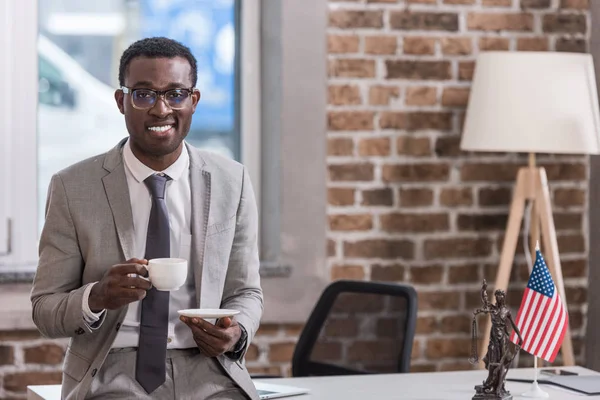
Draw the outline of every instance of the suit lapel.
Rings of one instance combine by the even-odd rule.
[[[196,150],[192,146],[187,146],[190,159],[190,182],[192,206],[191,217],[191,226],[192,240],[191,259],[189,265],[194,271],[197,307],[200,307],[207,302],[205,300],[208,295],[207,290],[202,290],[202,276],[207,229],[210,210],[211,196],[211,175],[204,162]]]
[[[133,220],[129,193],[121,150],[125,140],[107,153],[104,164],[104,168],[110,172],[102,180],[110,207],[112,212],[119,240],[126,261],[133,257],[134,235]]]

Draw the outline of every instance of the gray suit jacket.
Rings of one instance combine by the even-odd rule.
[[[108,312],[102,325],[98,330],[90,330],[84,322],[82,310],[82,296],[87,285],[100,280],[109,268],[130,258],[134,237],[131,207],[122,154],[124,140],[107,153],[78,163],[54,175],[49,188],[46,210],[46,219],[39,245],[39,263],[31,295],[34,322],[44,336],[52,338],[71,337],[65,356],[62,397],[68,399],[84,399],[93,378],[103,364],[125,316],[127,307]],[[260,283],[257,241],[258,219],[254,192],[246,169],[239,163],[211,153],[199,150],[188,145],[190,160],[190,181],[192,196],[192,252],[189,264],[194,272],[197,306],[203,308],[227,308],[241,311],[235,318],[247,329],[249,344],[257,330],[263,309],[263,299]],[[243,362],[235,362],[224,356],[217,357],[226,372],[253,398],[257,398],[256,391]]]

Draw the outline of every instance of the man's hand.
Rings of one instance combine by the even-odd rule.
[[[192,331],[194,339],[201,353],[209,357],[214,357],[230,351],[235,347],[241,336],[241,329],[237,322],[231,318],[227,317],[218,320],[216,324],[214,325],[200,318],[190,318],[181,316],[180,319],[189,326]]]
[[[132,274],[143,276],[147,276],[147,268],[143,265],[147,265],[147,260],[141,260],[134,258],[123,263],[115,265],[109,269],[101,280],[92,287],[88,301],[89,306],[92,312],[99,312],[104,309],[114,310],[133,302],[141,300],[145,297],[147,292],[152,286],[150,282],[138,276],[128,276]]]

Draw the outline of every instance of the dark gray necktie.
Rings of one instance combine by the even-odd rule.
[[[146,296],[141,303],[141,313],[140,330],[136,368],[136,379],[145,390],[150,393],[163,384],[166,378],[166,357],[169,311],[169,291],[158,291],[153,288],[148,291]],[[170,179],[167,175],[150,175],[144,182],[151,193],[152,203],[148,227],[145,256],[147,260],[155,258],[163,258],[170,257],[170,235],[168,214],[165,199],[166,182]]]

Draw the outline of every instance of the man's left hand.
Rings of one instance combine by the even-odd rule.
[[[204,319],[198,318],[190,318],[181,316],[180,319],[189,326],[192,331],[194,339],[201,353],[209,357],[215,357],[230,351],[234,348],[241,336],[241,329],[238,323],[231,318],[227,317],[219,319],[214,325]]]

